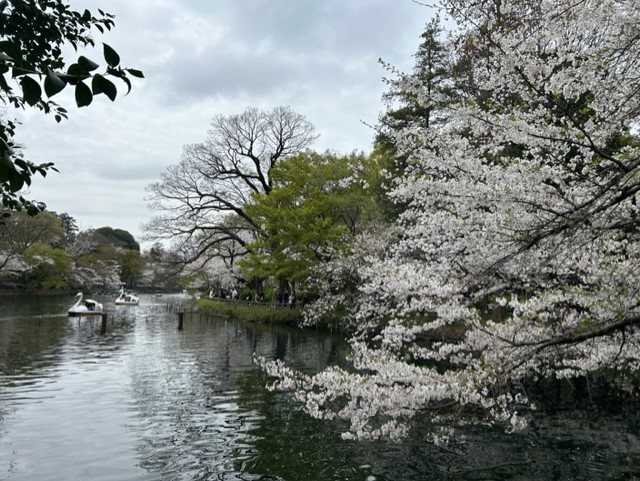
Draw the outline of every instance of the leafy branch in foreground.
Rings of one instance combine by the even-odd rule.
[[[88,10],[76,12],[59,0],[3,0],[0,4],[0,99],[4,104],[18,109],[35,108],[46,114],[52,114],[58,123],[69,114],[66,109],[50,99],[68,87],[74,89],[76,106],[81,107],[91,105],[94,96],[102,94],[114,101],[119,90],[110,78],[118,79],[125,83],[127,94],[132,88],[130,77],[143,78],[141,70],[121,67],[119,54],[109,45],[103,44],[102,54],[106,65],[102,72],[98,71],[100,65],[82,54],[75,62],[68,64],[62,54],[63,46],[70,45],[77,51],[79,47],[92,47],[96,44],[91,34],[92,27],[103,33],[114,26],[113,16],[100,10],[97,17]],[[51,162],[36,164],[24,158],[14,140],[16,125],[14,121],[3,119],[0,123],[0,190],[3,206],[11,210],[24,208],[33,215],[44,208],[44,204],[26,199],[18,193],[26,186],[31,185],[32,178],[36,173],[45,176],[49,170],[56,170]]]

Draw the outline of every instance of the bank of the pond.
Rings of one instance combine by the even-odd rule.
[[[272,322],[290,325],[297,325],[302,319],[304,310],[300,307],[288,306],[282,306],[278,307],[259,303],[255,303],[240,301],[221,300],[209,299],[199,299],[193,303],[198,312],[206,313],[248,321],[255,322]]]
[[[298,326],[303,318],[303,307],[284,304],[277,304],[239,300],[202,298],[185,303],[179,300],[176,307],[167,306],[172,310],[189,312],[190,311],[253,322],[261,322],[278,323],[286,325],[294,325]],[[429,343],[436,341],[458,342],[464,337],[466,330],[465,326],[461,324],[441,326],[436,332],[424,333],[420,336],[421,342]],[[342,323],[339,317],[333,316],[318,322],[318,326],[332,330],[336,329],[341,330]],[[435,314],[428,314],[421,322],[435,320]]]

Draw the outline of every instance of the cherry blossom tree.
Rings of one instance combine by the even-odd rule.
[[[527,395],[527,383],[538,378],[566,379],[603,372],[637,372],[640,368],[640,220],[637,199],[640,188],[640,144],[637,134],[640,104],[640,3],[629,0],[442,0],[441,5],[452,27],[450,47],[460,59],[467,59],[467,94],[446,106],[441,123],[428,129],[412,126],[398,133],[396,146],[410,153],[407,172],[391,195],[407,207],[386,234],[386,248],[359,255],[367,261],[354,265],[360,282],[352,323],[358,326],[351,339],[351,369],[333,367],[314,375],[299,373],[280,362],[261,363],[277,379],[275,387],[293,390],[310,414],[319,418],[342,418],[350,423],[344,438],[403,437],[415,416],[429,417],[434,442],[450,434],[453,427],[470,423],[500,423],[509,431],[525,428],[536,407]],[[503,317],[488,321],[480,306],[486,299],[502,307]],[[442,336],[446,332],[459,332],[457,338]]]
[[[71,287],[82,288],[100,288],[117,289],[122,284],[121,273],[121,268],[118,263],[118,258],[124,251],[123,247],[112,243],[114,239],[110,239],[100,232],[100,229],[89,229],[76,235],[73,243],[68,248],[68,252],[73,260],[73,268],[70,283]]]

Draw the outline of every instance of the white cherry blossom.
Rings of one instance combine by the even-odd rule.
[[[446,121],[429,130],[413,126],[397,134],[396,144],[410,154],[410,167],[397,183],[391,197],[408,206],[393,226],[356,246],[362,250],[343,260],[343,268],[359,281],[358,295],[350,299],[349,324],[354,328],[349,370],[334,367],[313,375],[299,374],[281,363],[262,363],[268,373],[276,377],[276,387],[292,390],[311,415],[320,418],[342,418],[348,422],[347,440],[405,436],[413,416],[430,417],[435,443],[450,435],[453,427],[470,423],[501,423],[507,431],[520,430],[535,411],[523,388],[525,380],[542,377],[571,378],[610,368],[632,372],[640,369],[640,215],[638,204],[640,185],[640,142],[636,134],[640,109],[640,2],[629,0],[443,0],[442,7],[454,25],[449,45],[458,58],[470,54],[473,88],[482,95],[462,95],[441,114]],[[482,315],[481,304],[486,297],[507,314],[494,322]],[[406,86],[422,96],[421,86],[407,81]]]

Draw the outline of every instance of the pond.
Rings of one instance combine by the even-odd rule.
[[[252,362],[253,353],[270,358],[280,358],[301,369],[314,371],[341,360],[347,346],[337,333],[187,316],[182,332],[177,329],[177,315],[165,309],[170,297],[142,296],[139,307],[113,306],[113,299],[97,298],[108,306],[109,319],[106,334],[100,334],[100,319],[72,319],[64,312],[74,296],[45,297],[0,297],[0,481],[107,480],[289,480],[509,480],[640,480],[640,406],[635,398],[609,390],[604,383],[550,384],[540,389],[548,407],[525,432],[508,435],[495,428],[473,428],[465,432],[466,443],[439,447],[426,442],[419,423],[406,440],[398,443],[383,441],[360,443],[340,440],[345,426],[336,422],[317,421],[306,416],[288,394],[266,391],[267,378]]]

